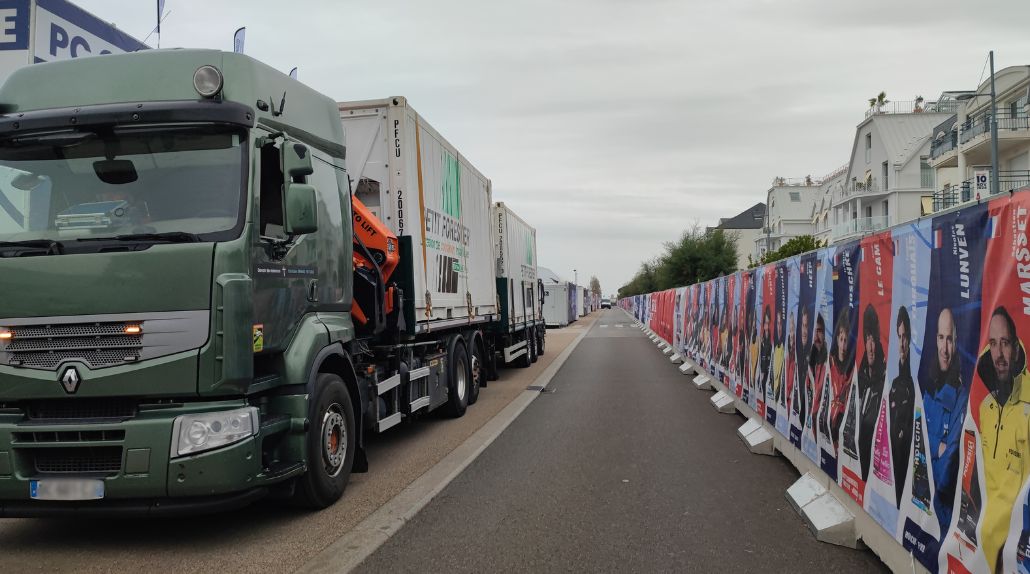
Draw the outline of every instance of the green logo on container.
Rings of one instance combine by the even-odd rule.
[[[460,165],[457,159],[444,150],[444,174],[442,191],[443,201],[443,210],[450,216],[457,219],[461,218],[460,172]]]

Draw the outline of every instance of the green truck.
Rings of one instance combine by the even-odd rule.
[[[35,65],[16,71],[0,90],[0,517],[76,514],[184,514],[232,509],[266,496],[290,498],[309,508],[325,508],[341,496],[351,473],[366,471],[365,437],[432,410],[460,417],[493,373],[504,345],[542,337],[542,329],[513,334],[498,328],[497,293],[475,293],[468,276],[495,263],[468,260],[468,233],[445,229],[458,246],[420,234],[418,224],[398,234],[353,202],[339,104],[245,55],[206,50],[162,50]],[[439,284],[428,287],[427,244],[466,256],[460,265],[449,263]],[[440,285],[455,285],[454,305],[416,305]],[[487,184],[481,227],[489,231],[491,201]],[[460,217],[469,230],[481,224],[468,207]],[[461,213],[452,204],[436,211]]]

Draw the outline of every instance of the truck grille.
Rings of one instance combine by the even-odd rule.
[[[133,400],[119,399],[65,399],[38,401],[31,402],[27,405],[26,414],[30,420],[39,421],[50,421],[96,419],[114,419],[121,420],[135,417],[137,410],[137,402]]]
[[[107,367],[137,360],[142,352],[143,344],[141,333],[126,334],[126,327],[140,325],[140,323],[109,322],[95,323],[16,326],[10,329],[11,337],[6,343],[0,344],[0,351],[5,352],[8,363],[19,366],[53,370],[66,360],[79,360],[85,362],[93,369]]]
[[[70,442],[109,442],[125,440],[125,430],[91,430],[89,431],[53,431],[19,432],[13,433],[15,441],[20,444]]]
[[[120,471],[122,462],[122,447],[113,447],[46,448],[40,449],[31,449],[31,455],[34,460],[34,467],[38,473],[110,473]]]

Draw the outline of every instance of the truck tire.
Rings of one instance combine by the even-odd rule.
[[[546,339],[546,329],[537,326],[536,340],[537,346],[537,353],[538,357],[545,355]]]
[[[468,404],[471,405],[477,402],[481,387],[486,386],[487,370],[484,354],[482,348],[482,341],[477,338],[471,338],[470,368],[471,379]]]
[[[295,502],[301,506],[313,509],[322,509],[331,505],[341,497],[348,482],[353,465],[356,448],[356,425],[351,397],[342,379],[333,373],[319,373],[316,380],[315,391],[310,400],[309,413],[310,424],[306,439],[307,472],[301,477],[295,495]]]
[[[535,332],[535,329],[528,329],[526,335],[526,339],[529,359],[530,363],[536,363],[538,358],[537,351],[537,344]]]
[[[471,373],[468,354],[465,345],[458,337],[454,337],[449,344],[448,357],[448,400],[443,409],[444,414],[453,418],[459,418],[465,414],[468,404],[470,392],[469,388],[471,384]]]

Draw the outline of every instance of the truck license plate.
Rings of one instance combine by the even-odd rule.
[[[58,478],[54,479],[30,480],[30,498],[37,500],[51,500],[66,501],[103,499],[105,492],[105,485],[103,480],[95,479],[83,479]]]

